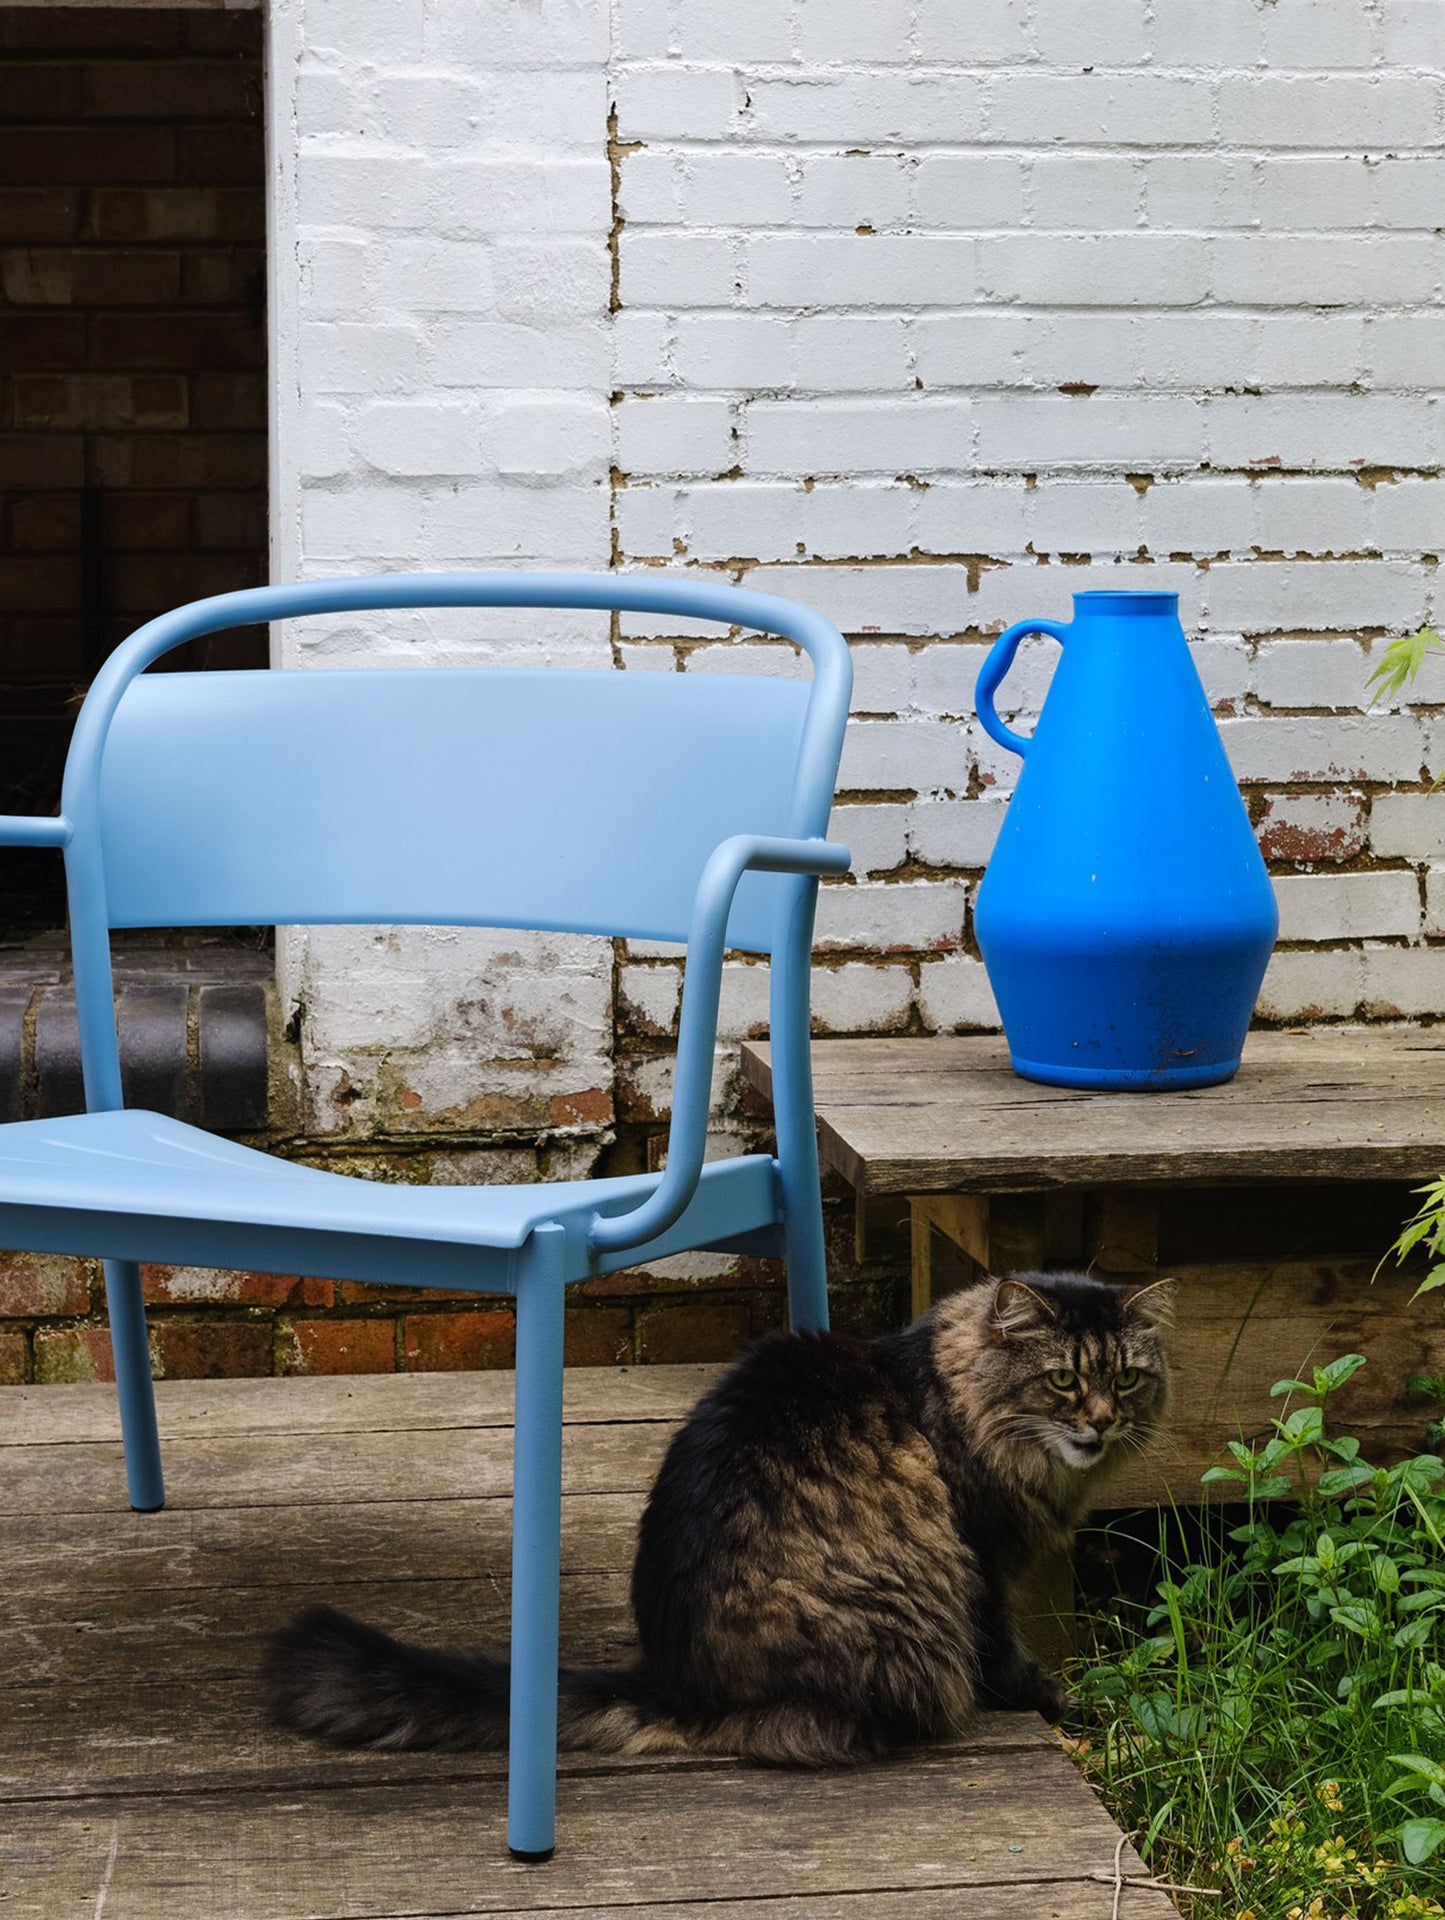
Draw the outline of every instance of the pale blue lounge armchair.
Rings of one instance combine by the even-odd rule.
[[[848,648],[833,625],[800,605],[738,589],[646,576],[454,573],[364,577],[236,592],[182,607],[143,626],[101,668],[76,722],[58,818],[0,818],[0,843],[64,849],[87,1113],[0,1126],[0,1245],[104,1258],[131,1506],[158,1509],[163,1488],[138,1262],[144,1260],[513,1294],[517,1313],[509,1844],[520,1857],[545,1858],[554,1845],[563,1309],[566,1284],[693,1247],[785,1251],[793,1325],[825,1327],[827,1302],[808,1046],[810,952],[818,876],[845,871],[849,854],[824,840],[852,685]],[[111,928],[310,923],[459,924],[585,932],[688,943],[666,1171],[590,1182],[475,1188],[376,1184],[282,1161],[153,1112],[123,1109],[110,965]],[[793,639],[812,660],[812,681],[695,673],[419,669],[152,674],[143,669],[196,635],[305,615],[444,605],[615,609],[711,620]],[[769,954],[777,1152],[703,1162],[724,948]]]

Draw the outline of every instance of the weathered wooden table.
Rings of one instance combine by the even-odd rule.
[[[914,1311],[980,1272],[1083,1267],[1107,1277],[1172,1272],[1183,1284],[1172,1349],[1177,1394],[1167,1443],[1113,1483],[1110,1504],[1199,1499],[1199,1474],[1232,1435],[1261,1430],[1278,1407],[1268,1388],[1308,1360],[1357,1349],[1371,1360],[1341,1399],[1342,1417],[1384,1453],[1417,1446],[1425,1415],[1403,1392],[1409,1373],[1445,1370],[1445,1317],[1436,1294],[1410,1306],[1413,1283],[1390,1268],[1371,1279],[1409,1204],[1406,1186],[1445,1173],[1445,1030],[1391,1027],[1254,1033],[1237,1078],[1222,1087],[1155,1094],[1094,1093],[1041,1086],[1016,1077],[998,1037],[826,1040],[813,1047],[821,1155],[856,1192],[860,1243],[905,1211],[911,1242]],[[745,1080],[765,1097],[770,1092],[769,1048],[751,1042],[742,1050]]]

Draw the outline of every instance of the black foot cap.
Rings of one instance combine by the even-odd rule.
[[[523,1863],[536,1864],[545,1863],[553,1858],[555,1847],[539,1851],[532,1851],[509,1847],[509,1853],[513,1859]]]
[[[161,1511],[164,1507],[164,1500],[152,1506],[137,1506],[131,1503],[131,1511],[139,1513],[148,1513]]]

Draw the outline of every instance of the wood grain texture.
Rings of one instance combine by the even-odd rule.
[[[341,1446],[335,1434],[272,1435],[254,1434],[163,1441],[167,1512],[266,1505],[337,1505],[364,1495],[373,1500],[476,1498],[508,1493],[512,1483],[510,1422],[506,1428],[422,1430],[378,1434],[352,1433]],[[120,1444],[115,1442],[8,1448],[0,1475],[0,1515],[107,1511],[123,1504],[125,1482]],[[656,1474],[676,1421],[567,1427],[563,1453],[563,1490],[578,1493],[644,1493]]]
[[[281,1394],[274,1379],[156,1382],[158,1423],[162,1441],[237,1434],[386,1433],[435,1428],[511,1427],[513,1412],[513,1373],[500,1370],[485,1372],[288,1378]],[[717,1366],[697,1364],[633,1368],[569,1367],[565,1374],[564,1417],[568,1425],[681,1419],[721,1371]],[[23,1386],[5,1390],[0,1428],[0,1447],[120,1440],[115,1388],[103,1384]]]
[[[447,1781],[242,1794],[227,1791],[13,1804],[7,1809],[10,1896],[6,1920],[45,1920],[90,1913],[109,1863],[106,1914],[117,1920],[195,1920],[198,1915],[236,1916],[238,1920],[372,1920],[421,1912],[506,1914],[579,1906],[589,1913],[670,1901],[695,1905],[748,1893],[806,1892],[809,1900],[851,1893],[954,1889],[955,1911],[969,1909],[969,1889],[1046,1882],[1067,1920],[1097,1920],[1108,1911],[1108,1891],[1086,1878],[1113,1863],[1116,1831],[1087,1786],[1060,1754],[970,1751],[923,1754],[849,1773],[788,1774],[739,1768],[636,1768],[564,1774],[559,1786],[559,1851],[543,1869],[512,1863],[501,1842],[501,1782]],[[1141,1864],[1126,1845],[1124,1872],[1138,1875]]]
[[[295,1397],[296,1381],[200,1383],[170,1398],[172,1484],[194,1504],[138,1516],[123,1505],[106,1389],[79,1389],[52,1421],[49,1389],[0,1391],[0,1433],[16,1413],[4,1459],[4,1552],[0,1556],[0,1900],[12,1920],[454,1920],[463,1913],[698,1920],[972,1920],[1105,1920],[1117,1830],[1034,1717],[984,1715],[965,1741],[845,1774],[782,1774],[711,1757],[627,1762],[608,1755],[563,1757],[558,1857],[544,1868],[518,1866],[503,1848],[504,1767],[501,1756],[352,1754],[317,1748],[264,1725],[254,1676],[264,1635],[306,1597],[329,1597],[385,1628],[433,1645],[503,1642],[508,1609],[510,1381],[457,1377],[352,1381]],[[636,1518],[661,1445],[712,1370],[676,1369],[670,1382],[635,1373],[594,1381],[568,1426],[569,1485],[564,1504],[563,1650],[575,1663],[622,1661],[632,1645],[627,1590]],[[1128,1887],[1124,1920],[1168,1920],[1174,1910],[1156,1890]],[[1144,1871],[1126,1847],[1125,1874]]]
[[[1438,1098],[1445,1064],[1445,1037],[1433,1030],[1375,1027],[1253,1034],[1236,1078],[1222,1087],[1143,1094],[1095,1093],[1036,1085],[1013,1074],[1002,1039],[967,1037],[822,1041],[812,1048],[822,1157],[863,1193],[993,1192],[1192,1181],[1427,1178],[1445,1166],[1445,1103]],[[743,1046],[743,1075],[758,1092],[770,1096],[769,1048],[751,1041]]]
[[[153,1679],[124,1679],[64,1690],[59,1698],[54,1687],[12,1688],[0,1695],[0,1804],[138,1794],[163,1794],[190,1789],[283,1792],[316,1785],[371,1786],[443,1780],[506,1783],[505,1753],[442,1754],[351,1751],[327,1748],[266,1725],[255,1666],[261,1649],[258,1637],[250,1670],[228,1680],[192,1680],[183,1688],[159,1687]],[[991,1714],[969,1730],[968,1755],[1021,1750],[1050,1759],[1048,1737],[1036,1715]],[[639,1765],[671,1771],[679,1762],[672,1758],[636,1763],[605,1754],[563,1753],[559,1762],[564,1772],[615,1771]],[[714,1756],[682,1756],[683,1767],[733,1767],[735,1762]],[[605,1648],[605,1658],[621,1658],[626,1647]]]

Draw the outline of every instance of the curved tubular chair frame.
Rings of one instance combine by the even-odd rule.
[[[808,654],[814,674],[799,734],[786,834],[735,833],[717,844],[697,874],[688,939],[667,1160],[661,1178],[601,1183],[613,1193],[581,1217],[535,1218],[475,1249],[480,1287],[514,1294],[517,1302],[509,1844],[519,1858],[545,1859],[554,1847],[555,1813],[563,1300],[567,1283],[623,1265],[638,1250],[651,1257],[691,1244],[728,1245],[730,1195],[772,1196],[738,1225],[737,1246],[780,1233],[787,1260],[790,1320],[796,1328],[825,1328],[827,1303],[809,1048],[809,972],[818,877],[847,870],[849,853],[825,839],[851,691],[851,664],[843,637],[822,616],[791,602],[730,587],[648,576],[463,572],[345,578],[232,592],[175,609],[140,628],[106,660],[75,724],[58,818],[0,817],[0,846],[51,846],[65,851],[73,965],[88,1121],[52,1123],[82,1127],[124,1110],[112,981],[102,805],[102,759],[128,688],[160,657],[191,639],[237,626],[322,614],[419,608],[520,607],[656,613],[750,628],[791,640]],[[745,874],[781,874],[769,946],[777,1149],[773,1160],[703,1163],[721,976],[730,913]],[[131,1504],[141,1511],[161,1506],[163,1489],[136,1238],[99,1201],[28,1193],[22,1171],[0,1182],[0,1232],[29,1230],[47,1250],[107,1254],[104,1264]],[[378,1226],[357,1274],[418,1249],[399,1226]],[[198,1244],[233,1251],[246,1225],[218,1215]],[[339,1273],[367,1233],[329,1230]],[[0,1163],[9,1139],[38,1137],[48,1123],[0,1126]],[[454,1281],[469,1248],[447,1247]],[[725,1184],[730,1171],[746,1176],[747,1187]],[[590,917],[578,930],[602,931]]]

